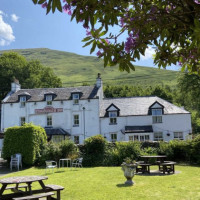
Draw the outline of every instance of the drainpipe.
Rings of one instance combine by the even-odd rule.
[[[81,108],[83,109],[83,121],[84,133],[84,141],[85,139],[85,107]]]

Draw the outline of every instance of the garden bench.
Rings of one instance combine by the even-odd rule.
[[[39,200],[39,198],[41,198],[45,197],[48,199],[46,200],[51,200],[51,196],[55,194],[53,192],[49,192],[47,193],[43,193],[32,195],[20,197],[12,198],[14,200]]]
[[[173,166],[177,163],[176,162],[170,161],[167,162],[166,160],[164,163],[160,163],[159,166],[159,170],[163,172],[164,175],[166,171],[167,173],[168,171],[168,175],[170,172],[174,173],[175,171],[175,167]]]
[[[57,193],[57,200],[60,200],[61,198],[60,191],[65,189],[64,188],[64,187],[59,185],[55,185],[49,184],[44,186],[46,187],[45,188],[50,191],[56,191]]]
[[[136,173],[140,172],[145,173],[145,172],[150,173],[150,168],[151,164],[145,163],[139,163],[137,167],[136,168]]]

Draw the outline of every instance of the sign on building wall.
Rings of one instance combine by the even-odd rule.
[[[35,109],[35,114],[51,113],[62,112],[63,112],[63,108],[55,108],[47,106],[48,107],[46,107],[42,109]]]

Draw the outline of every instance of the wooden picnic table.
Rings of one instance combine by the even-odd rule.
[[[144,159],[144,162],[143,163],[139,162],[138,167],[136,169],[137,174],[139,172],[146,173],[150,173],[150,167],[152,164],[156,164],[159,165],[159,169],[160,171],[160,166],[159,164],[164,162],[164,160],[166,157],[166,155],[148,155],[144,156],[140,156],[140,158]],[[155,159],[154,158],[157,160],[156,163],[151,163],[149,162],[151,158]]]
[[[165,155],[147,155],[145,156],[139,156],[144,159],[145,164],[148,164],[150,159],[155,158],[157,159],[157,161],[161,162],[162,164],[167,156]],[[157,164],[156,162],[155,164]]]
[[[11,199],[15,197],[19,197],[23,195],[30,195],[43,192],[46,192],[46,188],[43,182],[43,180],[45,180],[49,178],[45,176],[19,176],[17,177],[12,177],[1,179],[0,180],[0,184],[1,182],[2,186],[0,190],[0,199],[2,200],[7,199]],[[6,189],[7,186],[13,184],[15,184],[15,193],[7,194],[3,194]],[[41,189],[37,190],[32,190],[32,188],[31,186],[33,182],[39,182]],[[24,192],[24,191],[19,190],[20,187],[21,186],[19,185],[23,183],[27,184],[28,188],[28,191]]]

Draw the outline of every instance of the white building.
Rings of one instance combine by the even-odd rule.
[[[158,97],[141,97],[117,98],[107,99],[103,97],[103,87],[100,75],[98,75],[96,85],[92,87],[90,86],[85,86],[73,88],[54,88],[32,89],[21,89],[20,84],[16,82],[12,83],[11,87],[11,91],[2,102],[1,115],[1,132],[3,132],[6,128],[31,122],[34,124],[39,125],[45,128],[48,138],[58,142],[68,136],[77,143],[82,144],[85,138],[99,134],[103,135],[109,141],[121,141],[138,140],[143,141],[147,140],[154,141],[162,140],[167,141],[174,139],[179,139],[183,140],[187,139],[192,131],[191,124],[191,116],[189,112],[166,101]],[[2,145],[1,140],[0,145],[0,150]]]

